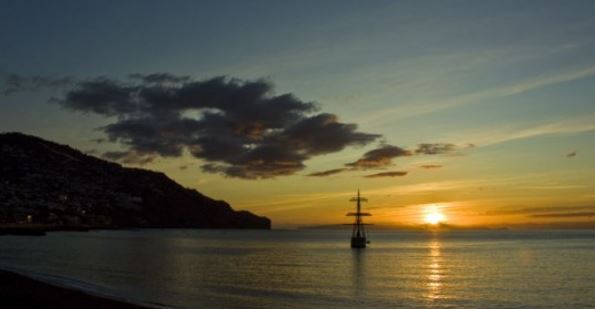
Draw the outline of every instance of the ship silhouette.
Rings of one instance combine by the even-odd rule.
[[[353,225],[352,231],[351,242],[351,248],[365,248],[369,242],[367,239],[367,232],[365,226],[371,224],[366,224],[362,221],[364,216],[371,216],[371,214],[361,211],[361,202],[367,202],[367,199],[360,195],[360,191],[358,188],[357,196],[350,199],[351,202],[356,202],[356,212],[347,213],[347,216],[354,216],[355,218],[354,223],[348,225]]]

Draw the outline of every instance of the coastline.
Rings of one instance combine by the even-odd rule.
[[[45,308],[49,309],[68,308],[106,309],[110,308],[115,309],[145,309],[166,308],[163,306],[154,306],[142,304],[136,304],[129,302],[91,294],[79,289],[50,284],[14,271],[0,269],[0,297],[3,307],[10,308]]]
[[[125,226],[121,227],[117,226],[99,226],[77,225],[59,225],[37,224],[0,224],[0,236],[45,236],[51,232],[83,232],[113,230],[137,230],[150,229],[173,230],[178,229],[201,230],[273,230],[270,228],[228,228],[206,227],[186,227],[164,226],[146,226],[142,227],[130,226]]]
[[[85,232],[89,231],[94,228],[90,226],[80,225],[59,225],[37,224],[0,224],[0,236],[6,235],[21,236],[45,236],[49,232],[66,231],[70,231]]]

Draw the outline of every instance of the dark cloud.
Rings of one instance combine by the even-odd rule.
[[[187,82],[191,80],[190,76],[179,76],[173,75],[169,73],[159,73],[143,74],[136,73],[128,75],[130,79],[136,79],[140,80],[145,83],[180,83]]]
[[[576,212],[574,213],[555,213],[537,214],[529,215],[529,217],[538,218],[566,218],[587,217],[591,217],[595,216],[595,212]]]
[[[388,172],[383,172],[367,175],[366,175],[363,177],[370,178],[389,177],[398,177],[405,176],[409,173],[405,171],[390,171]]]
[[[367,152],[359,159],[353,162],[345,164],[345,168],[332,169],[327,171],[314,172],[307,176],[316,176],[320,177],[327,176],[343,172],[355,170],[380,169],[384,169],[392,165],[394,159],[398,157],[405,157],[415,155],[430,155],[446,153],[455,151],[458,147],[454,144],[442,143],[433,144],[429,143],[419,144],[414,151],[408,150],[398,146],[384,144],[377,148]],[[422,165],[421,168],[428,169],[434,169],[441,168],[443,165]],[[384,175],[374,174],[368,176],[373,177],[392,176],[390,175]],[[400,175],[391,175],[394,176],[402,176]]]
[[[202,166],[203,171],[211,173],[221,173],[227,176],[250,179],[267,178],[291,175],[305,168],[303,162],[310,157],[305,154],[301,154],[298,150],[287,147],[282,144],[266,144],[244,152],[231,157],[226,156],[223,152],[220,160],[216,160],[211,156],[203,156],[203,158],[212,161],[222,161],[225,163],[210,163]]]
[[[417,154],[433,155],[451,153],[457,150],[457,149],[456,145],[448,143],[423,143],[418,145],[414,152]]]
[[[290,175],[305,169],[304,162],[315,156],[336,152],[350,146],[363,146],[378,139],[381,135],[359,132],[355,124],[342,123],[335,114],[317,112],[316,104],[302,100],[291,94],[274,95],[272,84],[265,80],[246,81],[224,77],[217,77],[200,81],[195,81],[186,76],[177,76],[166,73],[133,74],[125,81],[103,78],[80,81],[62,97],[53,101],[71,110],[97,114],[116,120],[100,129],[105,134],[108,141],[118,143],[125,147],[126,151],[105,153],[104,157],[126,163],[149,163],[157,157],[179,157],[186,151],[207,162],[201,167],[204,172],[223,174],[227,176],[251,179]]]
[[[292,144],[304,149],[309,155],[315,155],[336,152],[341,150],[348,145],[355,145],[362,146],[380,137],[381,135],[356,132],[357,126],[354,124],[348,124],[340,123],[336,115],[330,114],[321,114],[311,117],[305,118],[286,129],[281,137],[288,140],[290,144]]]
[[[137,86],[127,86],[105,78],[99,78],[94,80],[78,82],[76,88],[67,92],[65,96],[62,100],[56,98],[56,102],[69,109],[79,111],[99,114],[105,116],[122,116],[120,117],[130,116],[138,112],[143,106],[141,101],[136,98],[139,90]]]
[[[398,157],[406,156],[410,156],[413,154],[409,151],[397,146],[387,145],[380,146],[382,147],[367,152],[359,159],[357,161],[345,164],[345,166],[350,167],[354,169],[360,169],[383,168],[392,165],[392,159]]]
[[[0,93],[5,96],[10,95],[14,93],[28,91],[35,91],[44,88],[59,88],[73,85],[76,82],[71,78],[67,77],[59,78],[51,78],[43,76],[24,76],[16,74],[8,74],[3,77],[3,81],[0,87]]]
[[[306,175],[308,176],[319,177],[323,177],[332,175],[340,173],[345,171],[349,169],[343,168],[339,168],[337,169],[333,169],[324,171],[316,172]]]
[[[82,80],[67,78],[58,79],[38,76],[7,75],[1,92],[6,95],[19,91],[27,91],[45,87],[51,88],[61,87],[70,89],[61,97],[50,100],[70,110],[101,115],[114,121],[99,129],[106,137],[93,140],[99,144],[107,141],[121,144],[126,150],[102,154],[104,158],[130,164],[145,164],[153,161],[158,157],[178,157],[187,152],[207,162],[201,168],[206,172],[223,174],[227,176],[251,179],[290,175],[306,168],[304,162],[312,157],[340,151],[349,146],[362,146],[381,139],[381,135],[358,132],[356,124],[342,123],[335,114],[317,112],[316,103],[301,100],[290,93],[278,95],[274,94],[272,84],[266,80],[246,81],[232,78],[220,77],[197,81],[188,76],[179,76],[167,73],[140,74],[136,72],[123,81],[104,77]],[[345,164],[344,168],[312,173],[308,176],[327,176],[350,170],[381,169],[391,166],[394,158],[398,157],[425,154],[430,155],[454,152],[457,148],[454,144],[442,143],[420,145],[413,151],[385,144],[378,148],[367,152],[357,161]]]
[[[344,165],[346,167],[316,172],[307,175],[310,176],[323,177],[332,175],[347,171],[385,168],[391,165],[393,158],[412,155],[411,152],[400,147],[391,145],[385,145],[380,145],[380,147],[367,152],[358,160]]]
[[[571,158],[576,156],[577,155],[577,151],[574,151],[569,153],[565,156],[568,158]]]
[[[100,144],[107,142],[108,141],[104,138],[94,138],[96,139],[91,139],[90,141],[95,143]]]

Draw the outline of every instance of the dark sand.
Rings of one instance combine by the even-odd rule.
[[[150,308],[91,295],[81,291],[53,286],[18,274],[6,271],[0,270],[0,308],[12,309],[13,308],[73,308],[96,309],[110,308],[113,309],[133,309]]]

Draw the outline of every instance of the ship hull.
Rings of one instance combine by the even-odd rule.
[[[364,237],[352,237],[351,240],[351,248],[366,248],[366,238]]]

